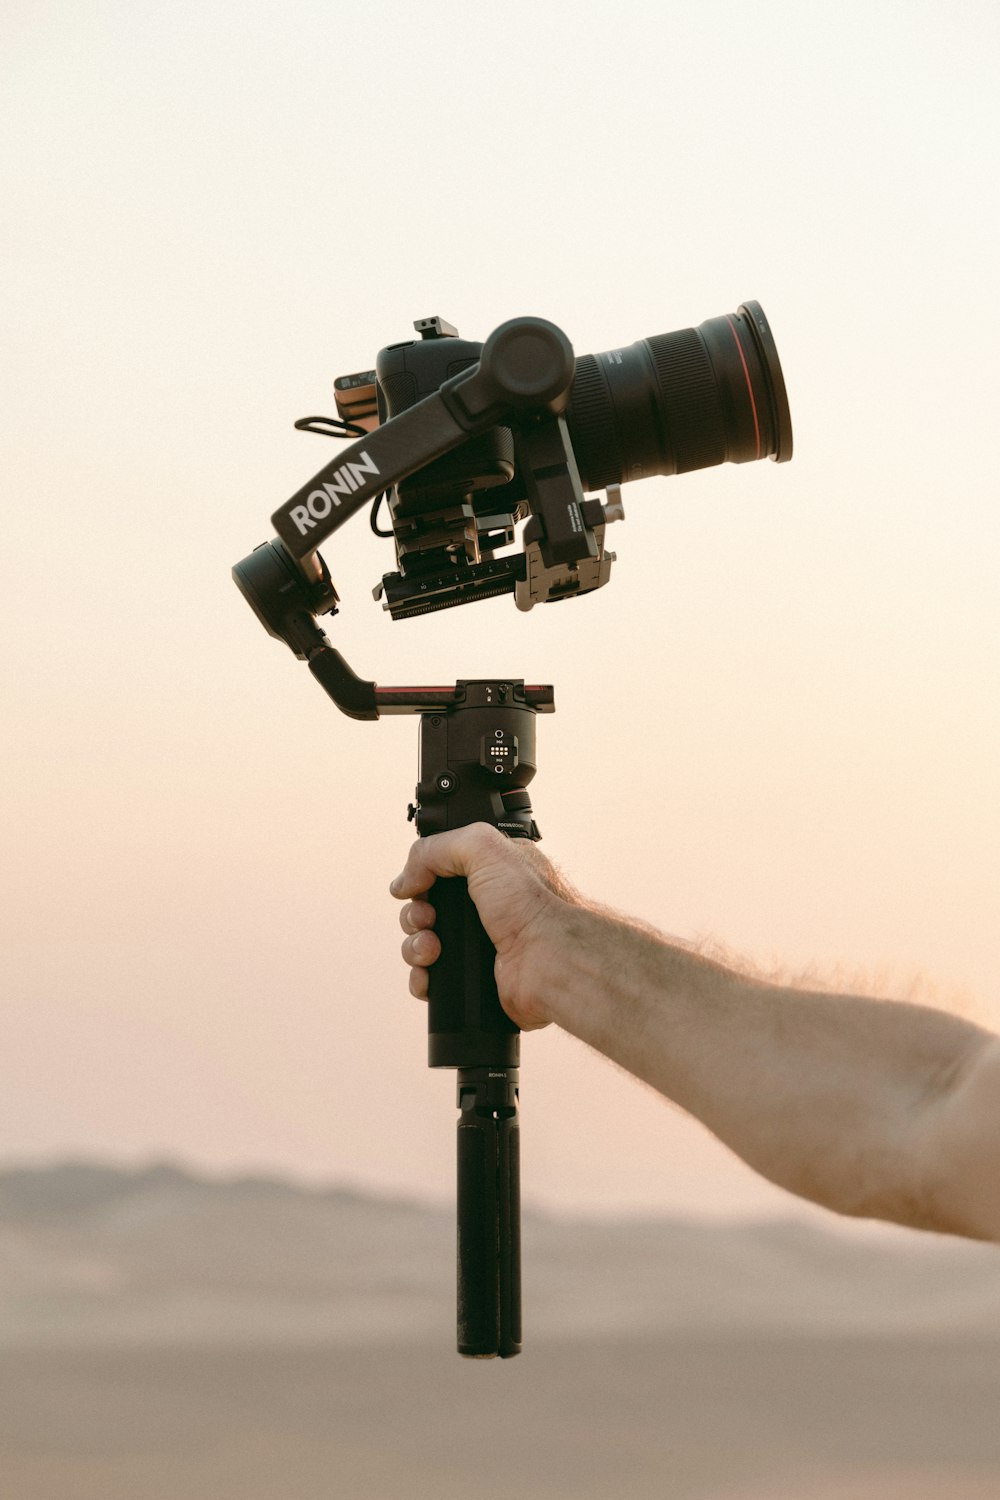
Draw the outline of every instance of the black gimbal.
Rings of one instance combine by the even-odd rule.
[[[482,345],[463,340],[438,317],[416,322],[420,339],[381,350],[374,370],[337,379],[335,390],[343,420],[310,417],[295,425],[356,439],[273,514],[278,539],[264,543],[232,569],[235,582],[269,633],[289,645],[344,713],[361,720],[396,712],[421,714],[419,779],[411,815],[421,836],[483,820],[513,838],[539,838],[526,788],[536,770],[534,715],[554,709],[553,689],[509,678],[459,680],[454,687],[380,687],[354,673],[317,624],[316,615],[337,612],[338,597],[317,546],[363,506],[387,501],[398,564],[374,591],[394,620],[509,592],[520,609],[589,592],[607,582],[614,557],[603,545],[606,523],[622,517],[619,485],[627,480],[733,462],[791,458],[791,421],[777,352],[760,305],[750,301],[733,314],[597,356],[575,357],[565,334],[544,319],[520,318],[501,325]],[[458,1069],[458,1349],[469,1357],[512,1356],[521,1348],[518,1123],[519,1035],[496,996],[495,953],[463,880],[437,880],[432,891],[442,955],[429,972],[429,1063]],[[587,489],[607,489],[607,504],[584,495]]]

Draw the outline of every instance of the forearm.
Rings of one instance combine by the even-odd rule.
[[[547,1013],[560,1025],[657,1089],[699,1120],[752,1167],[777,1184],[840,1213],[882,1218],[915,1226],[976,1232],[944,1222],[927,1175],[928,1121],[988,1034],[952,1015],[907,1004],[794,990],[757,982],[602,911],[577,906],[565,910],[565,940],[552,950],[554,961],[545,976]]]
[[[495,829],[476,825],[416,841],[392,890],[409,904],[401,912],[413,994],[427,996],[427,970],[439,953],[432,906],[420,899],[438,876],[463,875],[497,952],[498,995],[511,1018],[525,1030],[555,1022],[648,1083],[697,1118],[752,1167],[778,1185],[836,1211],[1000,1242],[1000,1038],[946,1013],[906,1004],[786,988],[753,980],[586,902],[533,847],[503,838]]]

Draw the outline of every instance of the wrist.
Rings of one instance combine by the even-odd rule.
[[[524,971],[525,985],[524,1007],[535,1025],[554,1023],[575,1034],[580,1034],[582,1014],[594,985],[602,983],[602,969],[609,938],[602,928],[611,925],[608,917],[584,904],[567,900],[553,893],[542,921],[536,924]]]

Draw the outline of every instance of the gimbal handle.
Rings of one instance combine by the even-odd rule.
[[[434,907],[442,954],[428,972],[428,1059],[431,1066],[458,1069],[458,1249],[457,1324],[459,1353],[471,1357],[511,1357],[521,1349],[519,1144],[519,1032],[500,1004],[495,975],[496,953],[462,877],[437,879],[425,897]],[[414,812],[421,837],[484,820],[512,838],[538,839],[527,788],[536,770],[535,715],[552,708],[552,688],[528,690],[520,679],[481,679],[456,682],[454,703],[444,712],[425,712],[421,719],[420,770]],[[529,695],[546,695],[541,702],[531,703]]]
[[[343,450],[272,515],[272,523],[288,551],[299,565],[335,530],[380,493],[445,454],[469,438],[496,426],[547,413],[555,417],[566,409],[575,373],[575,356],[567,336],[550,321],[525,316],[500,325],[485,341],[478,364],[453,376],[436,391]]]

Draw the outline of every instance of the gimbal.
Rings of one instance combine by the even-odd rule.
[[[526,788],[536,771],[534,715],[554,709],[553,689],[514,678],[464,679],[449,687],[381,687],[356,675],[317,624],[316,615],[337,612],[338,596],[317,547],[362,507],[387,495],[398,566],[374,591],[395,620],[512,591],[519,609],[588,592],[606,583],[614,555],[604,550],[605,525],[621,517],[620,482],[731,461],[791,457],[791,426],[777,352],[759,303],[747,303],[736,314],[579,361],[562,331],[540,318],[518,318],[502,325],[481,345],[463,340],[438,317],[414,324],[422,339],[382,350],[374,371],[337,380],[338,406],[376,427],[309,418],[297,426],[335,425],[356,439],[272,515],[277,535],[235,566],[232,577],[268,632],[288,645],[344,713],[359,720],[406,712],[421,714],[419,779],[410,812],[420,836],[485,820],[512,838],[539,838]],[[519,1034],[497,999],[494,951],[462,879],[438,880],[431,891],[442,955],[429,971],[429,1064],[458,1069],[458,1349],[469,1357],[512,1356],[521,1348],[518,1132]],[[586,488],[607,488],[608,504],[584,496]],[[523,550],[510,552],[521,521]]]

